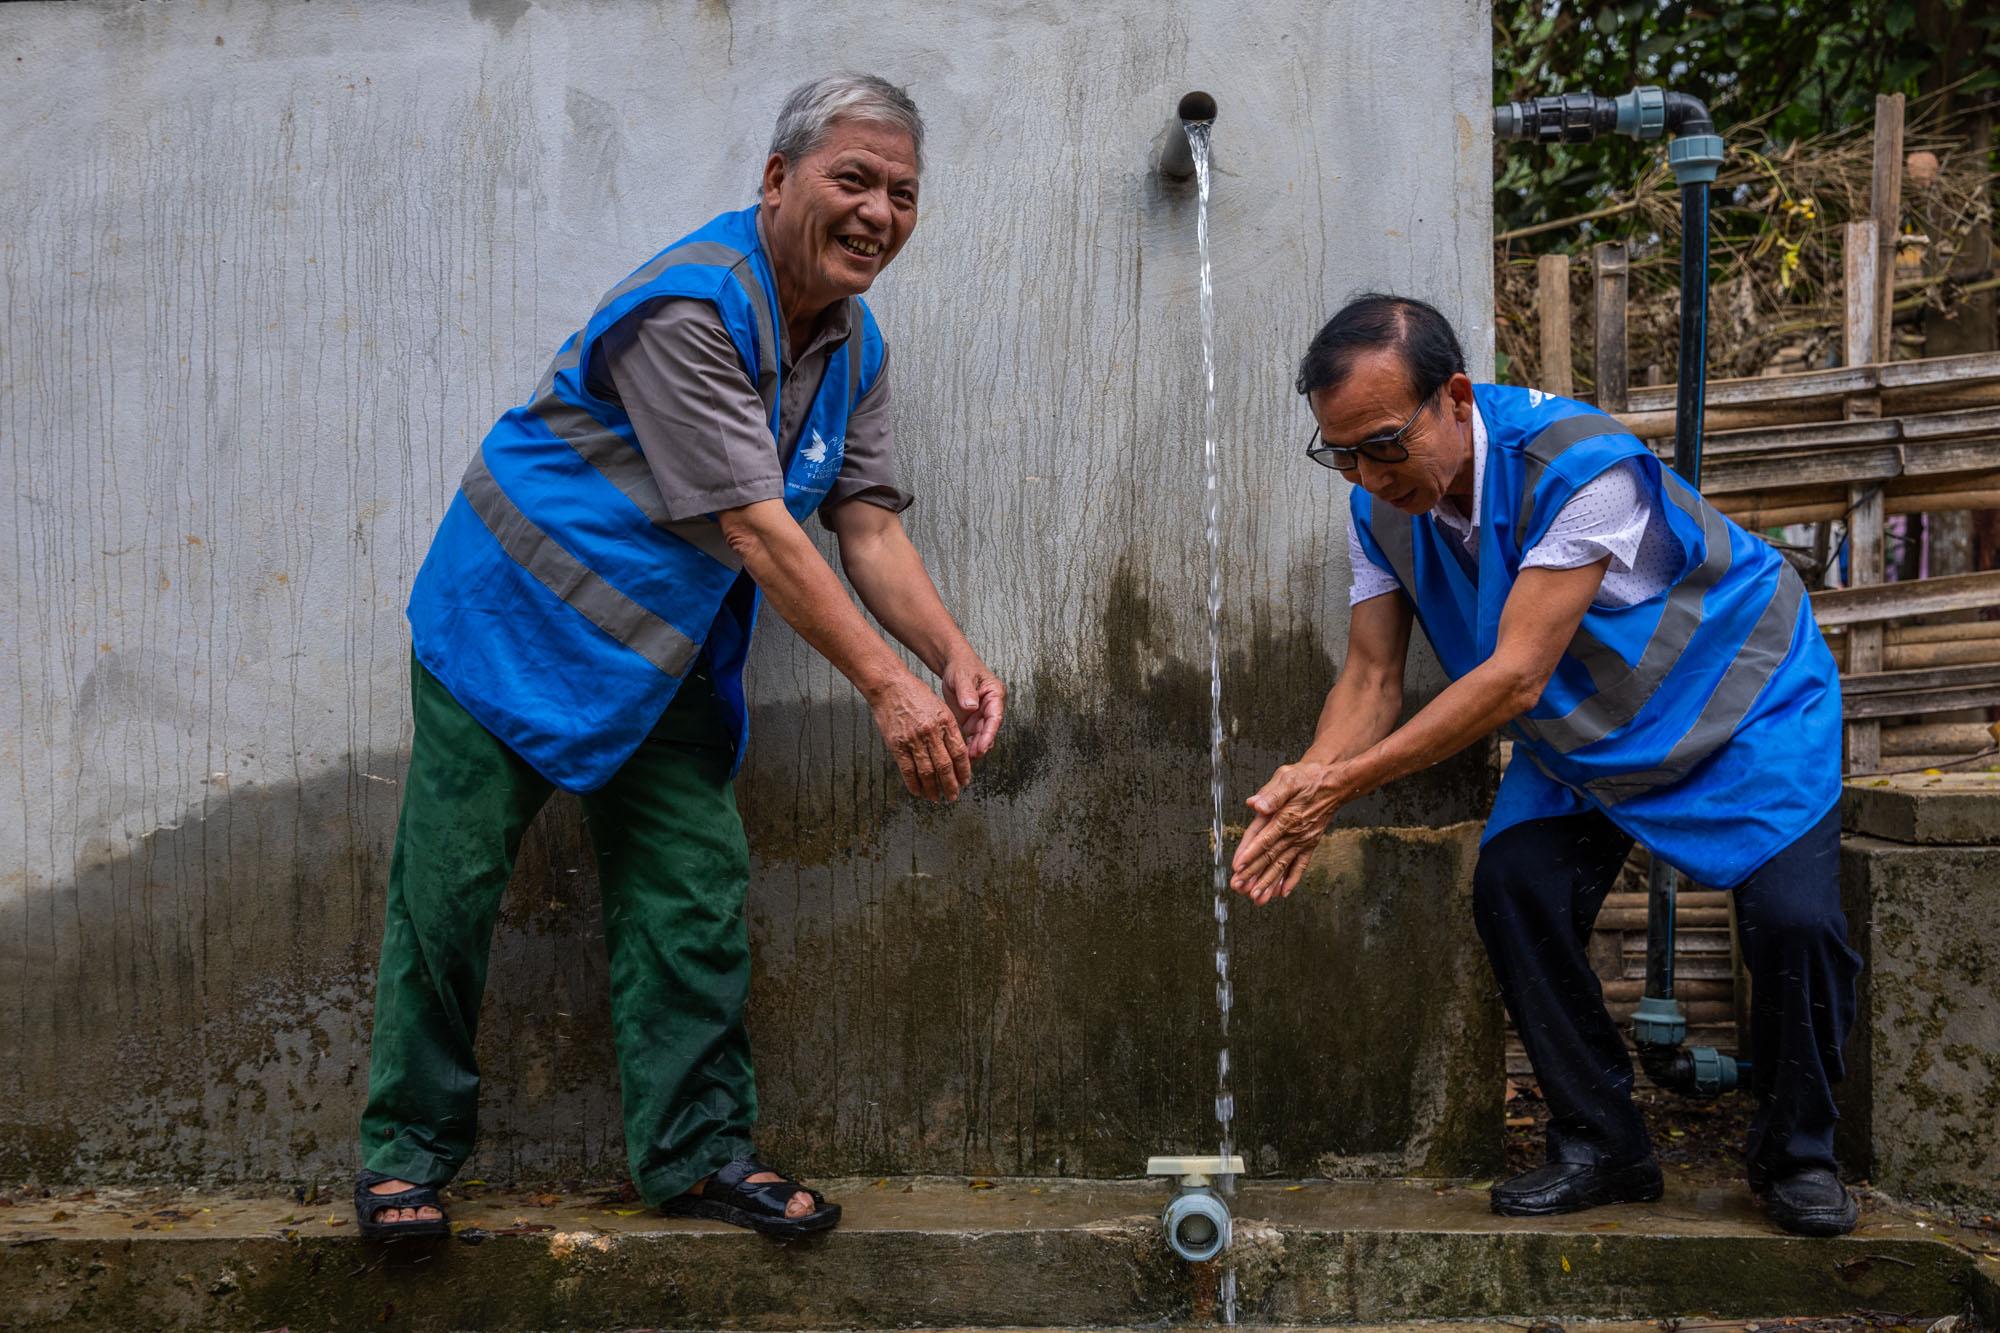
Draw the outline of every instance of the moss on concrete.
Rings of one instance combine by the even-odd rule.
[[[1866,962],[1860,985],[1860,1021],[1849,1047],[1849,1078],[1837,1088],[1843,1115],[1839,1145],[1847,1163],[1885,1189],[1905,1197],[2000,1208],[2000,1046],[2000,847],[1919,847],[1850,835],[1843,844],[1843,897],[1853,943]]]

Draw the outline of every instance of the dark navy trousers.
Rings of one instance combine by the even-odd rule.
[[[1651,1155],[1650,1139],[1632,1101],[1633,1063],[1605,1004],[1585,947],[1592,924],[1633,842],[1604,815],[1594,812],[1521,823],[1496,835],[1482,849],[1475,872],[1475,919],[1507,1007],[1533,1066],[1550,1113],[1548,1160],[1622,1165]],[[1846,922],[1839,904],[1839,812],[1837,807],[1804,835],[1772,857],[1734,890],[1737,925],[1752,986],[1749,1092],[1760,1102],[1748,1146],[1751,1168],[1780,1177],[1807,1165],[1834,1169],[1833,1135],[1837,1114],[1830,1085],[1843,1076],[1842,1048],[1855,1017],[1855,984],[1862,962],[1847,944]]]

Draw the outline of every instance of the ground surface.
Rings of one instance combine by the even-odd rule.
[[[1743,1150],[1750,1126],[1752,1104],[1747,1097],[1732,1095],[1703,1103],[1648,1088],[1634,1094],[1666,1174],[1705,1187],[1724,1187],[1744,1181]],[[1510,1079],[1506,1108],[1505,1160],[1509,1174],[1542,1165],[1548,1110],[1533,1083]]]
[[[832,1235],[784,1246],[720,1226],[654,1217],[618,1189],[531,1191],[467,1183],[450,1198],[456,1237],[390,1247],[358,1241],[346,1194],[302,1199],[109,1190],[14,1195],[0,1211],[0,1328],[330,1330],[737,1328],[780,1330],[958,1326],[1115,1327],[1215,1319],[1219,1270],[1169,1257],[1155,1220],[1167,1194],[1157,1183],[957,1178],[825,1181],[847,1214]],[[1923,1327],[1979,1302],[1990,1314],[2000,1296],[2000,1240],[1869,1198],[1854,1237],[1812,1242],[1778,1233],[1739,1184],[1698,1184],[1692,1164],[1659,1202],[1536,1221],[1494,1217],[1479,1182],[1245,1182],[1236,1199],[1236,1266],[1246,1324],[1389,1324],[1417,1318],[1487,1319],[1474,1327],[1538,1327],[1535,1311],[1609,1319],[1672,1312],[1683,1330],[1779,1326],[1776,1315],[1814,1315],[1816,1329]]]

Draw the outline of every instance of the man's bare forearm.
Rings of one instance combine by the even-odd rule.
[[[1299,762],[1329,764],[1345,761],[1368,750],[1392,732],[1403,705],[1403,679],[1413,615],[1402,597],[1383,596],[1359,602],[1351,608],[1346,656],[1334,686],[1323,705],[1313,742]]]
[[[1567,570],[1531,569],[1523,571],[1503,611],[1494,655],[1448,686],[1404,725],[1342,766],[1347,800],[1446,759],[1533,708],[1601,583],[1609,559]]]
[[[1347,757],[1348,799],[1364,795],[1400,777],[1425,769],[1487,736],[1532,706],[1538,689],[1491,660],[1449,685],[1402,727],[1391,730],[1354,755]]]
[[[1351,663],[1344,667],[1324,704],[1316,726],[1315,739],[1301,757],[1306,762],[1333,763],[1347,760],[1363,753],[1392,733],[1402,705],[1401,680],[1371,668],[1358,668]]]
[[[894,515],[878,510],[879,515],[859,515],[860,523],[842,523],[838,528],[843,569],[867,609],[890,634],[912,651],[935,674],[942,675],[949,661],[971,651],[967,639],[943,603],[920,555]]]
[[[727,540],[774,609],[807,643],[840,670],[866,697],[908,673],[901,660],[867,622],[817,548],[779,500],[770,500],[723,512],[719,517]]]

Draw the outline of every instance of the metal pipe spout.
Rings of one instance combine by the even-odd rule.
[[[1198,123],[1213,123],[1217,113],[1216,101],[1211,95],[1200,91],[1190,91],[1179,99],[1175,119],[1168,126],[1165,141],[1158,157],[1158,171],[1168,180],[1183,181],[1193,178],[1195,171],[1192,149],[1186,130],[1188,125]]]

